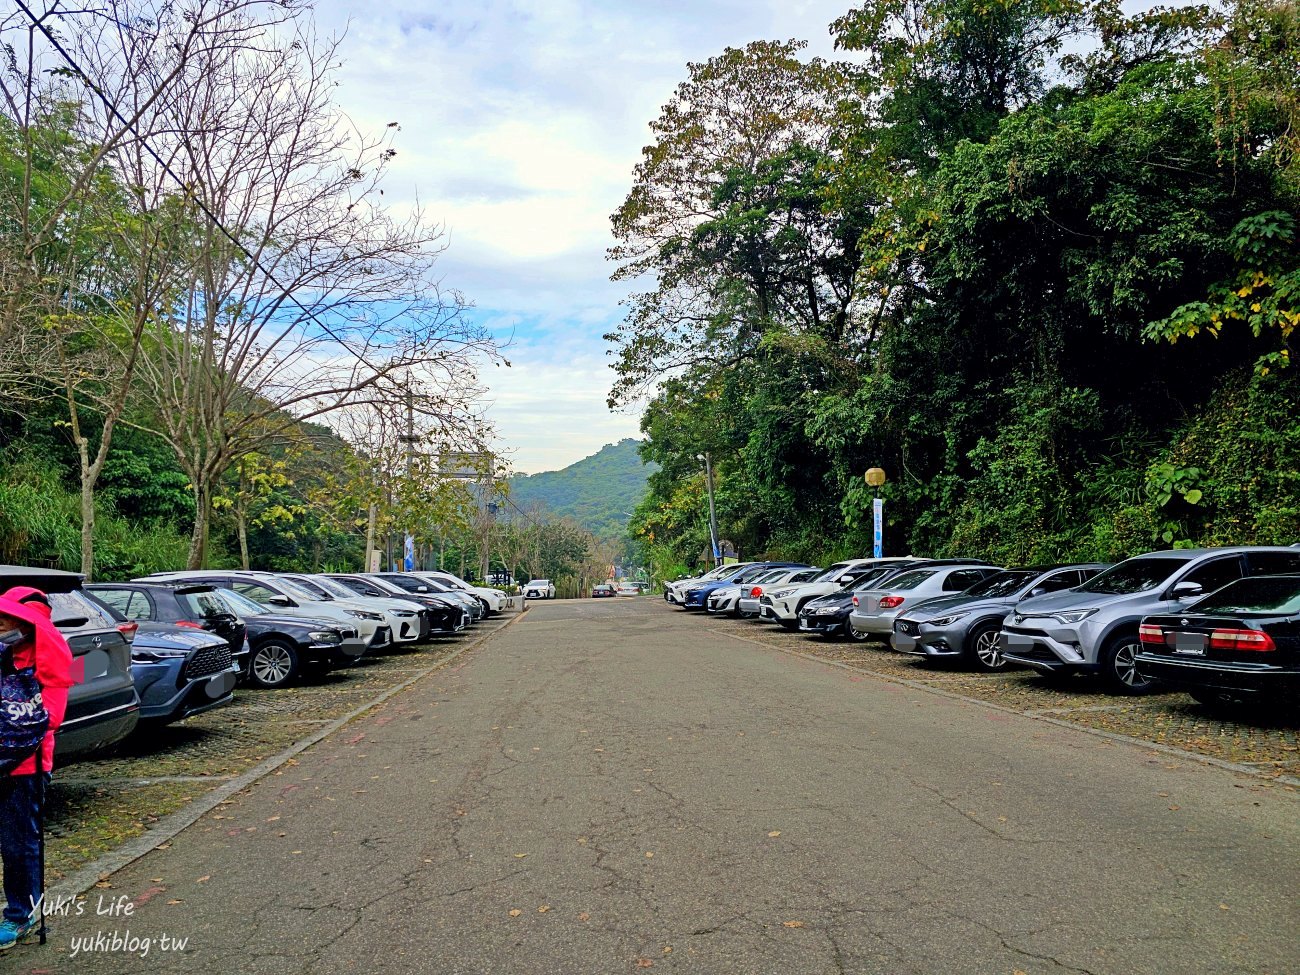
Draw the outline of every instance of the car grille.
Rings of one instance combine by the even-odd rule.
[[[184,675],[186,679],[195,679],[221,672],[230,668],[232,660],[231,650],[228,644],[200,648],[192,652],[185,664]]]
[[[759,601],[760,605],[765,606],[773,606],[774,604],[771,596],[766,595],[761,596]]]
[[[918,627],[916,623],[909,621],[895,621],[895,628],[897,632],[909,635],[916,635],[918,632]]]

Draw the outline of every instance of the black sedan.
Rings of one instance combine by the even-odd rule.
[[[1247,702],[1300,703],[1300,574],[1242,578],[1192,604],[1183,613],[1147,616],[1140,625],[1141,650],[1135,657],[1140,672],[1185,690],[1199,702],[1209,705],[1239,705]]]
[[[413,600],[431,611],[430,618],[432,631],[436,633],[453,633],[463,631],[471,622],[470,612],[458,603],[430,592],[409,592],[365,575],[355,574],[329,574],[328,578],[337,581],[359,595],[388,598],[401,598]]]
[[[256,685],[268,688],[278,688],[288,685],[299,676],[305,666],[310,665],[320,670],[355,664],[358,658],[351,647],[358,637],[357,630],[340,622],[271,613],[262,605],[232,590],[218,588],[221,598],[239,615],[246,625],[250,657],[247,678]]]

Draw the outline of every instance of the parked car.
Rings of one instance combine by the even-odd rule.
[[[739,618],[742,614],[740,606],[742,598],[749,595],[757,588],[761,594],[762,584],[791,580],[795,576],[804,581],[813,578],[822,571],[819,567],[803,567],[780,566],[768,568],[752,578],[715,590],[707,596],[706,609],[710,614],[726,613]],[[757,596],[753,602],[757,604]]]
[[[556,592],[554,584],[549,579],[533,579],[525,583],[523,590],[525,599],[531,598],[538,599],[555,599]]]
[[[485,604],[473,593],[423,578],[412,572],[386,572],[365,574],[368,578],[390,587],[395,591],[408,596],[412,595],[431,596],[459,604],[468,612],[471,622],[476,622],[486,618],[487,612]]]
[[[215,613],[229,618],[218,622],[232,637],[192,622],[159,622],[146,615],[133,619],[117,609],[118,603],[144,615],[146,600],[138,593],[119,594],[98,589],[98,585],[86,587],[86,592],[116,624],[129,622],[136,629],[131,644],[131,667],[133,680],[140,699],[140,720],[160,727],[232,702],[240,670],[232,652],[232,638],[237,637],[239,649],[244,649],[244,627],[215,596],[212,587],[195,587],[206,590],[199,600]],[[170,612],[168,588],[159,586],[162,592],[150,594]]]
[[[752,564],[751,562],[735,562],[718,566],[698,576],[685,577],[664,583],[664,597],[665,601],[676,604],[681,604],[686,589],[698,583],[714,581],[730,576],[736,571]]]
[[[73,655],[72,677],[75,683],[69,690],[65,719],[55,735],[56,757],[66,759],[104,749],[126,737],[138,724],[140,701],[133,679],[128,634],[134,635],[134,626],[123,629],[98,605],[81,593],[83,578],[80,574],[40,568],[8,565],[0,566],[0,592],[15,586],[30,586],[48,594],[53,621],[68,642]]]
[[[1300,705],[1300,574],[1242,578],[1191,604],[1179,614],[1148,616],[1142,620],[1138,630],[1141,646],[1135,661],[1141,673],[1183,690],[1204,705],[1242,710],[1260,705]]]
[[[346,640],[340,650],[354,658],[360,658],[368,650],[380,650],[391,644],[391,631],[383,613],[366,608],[363,604],[337,600],[325,601],[297,585],[268,573],[219,570],[188,570],[155,574],[138,581],[174,580],[178,581],[205,582],[240,593],[273,613],[343,624],[355,630],[357,635]]]
[[[722,588],[750,583],[773,568],[801,568],[806,567],[803,563],[775,562],[758,562],[747,565],[717,579],[701,582],[686,588],[682,595],[681,606],[686,609],[700,609],[706,607],[708,598],[713,592]]]
[[[390,627],[394,645],[413,644],[428,637],[431,627],[428,611],[422,606],[410,600],[394,598],[390,599],[362,597],[326,576],[292,573],[286,573],[282,575],[324,601],[341,600],[348,603],[360,602],[368,608],[382,613]]]
[[[617,596],[629,597],[633,597],[641,595],[642,591],[641,587],[633,583],[624,582],[618,585],[616,590]]]
[[[981,563],[948,564],[928,563],[913,568],[869,590],[856,593],[852,599],[853,608],[846,623],[845,632],[851,639],[862,640],[889,636],[892,632],[894,621],[905,605],[911,606],[939,596],[963,593],[984,579],[1003,570]]]
[[[505,592],[497,588],[471,585],[463,579],[445,571],[431,571],[416,571],[411,574],[423,579],[437,582],[447,588],[458,589],[474,594],[484,605],[488,615],[499,613],[504,609],[509,597]]]
[[[321,670],[350,665],[357,660],[356,647],[360,644],[357,628],[335,621],[273,613],[264,606],[233,590],[219,588],[217,592],[225,603],[244,621],[249,649],[247,679],[257,686],[273,689],[290,685],[309,667]]]
[[[228,643],[233,661],[241,672],[246,673],[248,660],[245,624],[219,596],[214,586],[204,583],[184,583],[114,582],[86,584],[85,589],[99,601],[106,604],[124,619],[142,623],[164,623],[205,630],[213,633]]]
[[[1000,642],[1006,659],[1051,674],[1097,673],[1118,693],[1141,694],[1153,690],[1157,681],[1139,670],[1136,658],[1141,649],[1139,626],[1143,616],[1181,613],[1197,600],[1242,577],[1300,572],[1300,550],[1284,547],[1233,547],[1229,548],[1160,551],[1125,560],[1074,589],[1022,600],[1005,621]]]
[[[358,595],[370,597],[411,599],[427,609],[430,613],[431,633],[457,633],[463,631],[471,622],[469,611],[460,603],[428,593],[409,593],[376,579],[360,574],[330,574],[326,577],[345,586]]]
[[[879,576],[881,567],[895,567],[919,563],[923,560],[908,557],[891,557],[879,559],[869,558],[848,560],[835,563],[807,582],[794,585],[774,587],[759,598],[759,619],[779,623],[786,629],[795,629],[799,624],[799,613],[811,600],[834,594],[853,585],[855,581],[872,572]]]
[[[760,611],[760,601],[764,594],[775,589],[781,589],[791,586],[797,586],[810,582],[824,574],[824,570],[819,567],[810,567],[803,569],[778,569],[746,586],[742,587],[736,606],[736,614],[742,618],[758,616]]]
[[[795,624],[802,632],[817,633],[828,638],[845,634],[849,615],[853,610],[853,599],[856,594],[887,583],[891,579],[913,568],[916,563],[910,560],[889,564],[880,564],[868,567],[864,574],[858,576],[838,590],[826,595],[816,597],[804,603]]]
[[[613,584],[605,583],[601,583],[593,586],[591,592],[591,598],[614,597],[618,595],[618,590]]]
[[[985,578],[963,593],[928,600],[906,610],[895,617],[890,642],[892,647],[901,652],[920,655],[932,660],[958,658],[981,671],[1003,670],[1007,665],[999,646],[999,635],[1003,621],[1020,599],[1075,587],[1106,568],[1104,563],[1009,569]]]

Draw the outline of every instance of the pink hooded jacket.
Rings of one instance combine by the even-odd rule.
[[[51,610],[44,593],[31,587],[19,586],[11,588],[0,595],[0,613],[30,624],[34,629],[34,639],[24,641],[13,649],[13,664],[19,668],[35,666],[37,679],[41,685],[43,702],[50,719],[50,725],[40,751],[43,771],[52,772],[56,730],[62,723],[67,708],[68,689],[74,682],[72,675],[72,654],[64,637],[51,621]],[[37,755],[33,755],[9,774],[14,775],[34,774]]]

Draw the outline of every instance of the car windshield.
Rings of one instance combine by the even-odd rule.
[[[1188,559],[1164,556],[1132,558],[1098,574],[1075,590],[1089,593],[1123,595],[1137,593],[1157,588],[1179,570],[1187,566]]]
[[[975,597],[986,597],[993,598],[1013,595],[1033,579],[1037,577],[1038,573],[1031,571],[1007,570],[990,576],[966,590],[964,595]]]
[[[1204,614],[1242,614],[1295,615],[1300,613],[1300,576],[1263,576],[1237,580],[1188,607],[1188,612]]]
[[[231,611],[222,600],[215,590],[206,592],[177,593],[177,600],[193,617],[206,618],[229,615]]]
[[[316,586],[330,594],[336,598],[348,599],[355,598],[356,593],[334,580],[320,577],[312,577],[311,582]]]
[[[236,615],[241,617],[266,615],[268,611],[265,607],[232,590],[221,588],[216,590],[222,600]]]
[[[929,569],[923,569],[906,572],[889,581],[887,586],[892,590],[910,590],[915,588],[935,574],[939,570]]]
[[[320,597],[303,587],[287,579],[282,578],[278,578],[274,581],[284,589],[286,593],[296,599],[312,602],[320,601]]]
[[[835,581],[850,567],[845,564],[838,564],[830,567],[822,572],[810,581],[821,582]]]
[[[311,594],[314,598],[325,601],[333,601],[334,595],[316,580],[312,579],[306,579],[299,577],[294,577],[291,581],[303,589]]]
[[[454,589],[466,591],[472,589],[468,584],[456,577],[440,574],[426,574],[419,577],[425,580],[437,583],[444,587],[450,587]]]
[[[845,593],[862,591],[872,588],[876,582],[883,580],[896,573],[889,566],[880,566],[862,575],[857,576],[844,585],[838,592]]]

